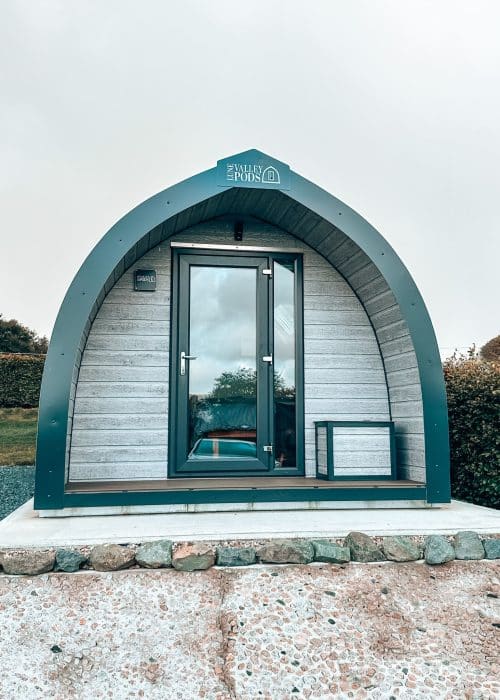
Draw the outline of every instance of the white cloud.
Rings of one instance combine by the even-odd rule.
[[[499,4],[492,0],[448,0],[402,3],[397,0],[288,2],[235,3],[229,0],[166,2],[150,0],[141,3],[119,0],[76,2],[18,0],[0,5],[0,217],[1,245],[0,311],[48,334],[67,286],[91,247],[122,214],[155,192],[214,164],[218,158],[253,147],[266,151],[335,194],[371,221],[394,246],[416,279],[433,318],[440,345],[446,348],[484,342],[498,332],[497,292],[499,179],[496,171],[500,155]]]

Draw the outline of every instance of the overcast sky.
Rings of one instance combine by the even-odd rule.
[[[119,217],[152,194],[215,164],[217,159],[251,148],[262,149],[337,196],[369,220],[392,244],[415,278],[430,311],[443,355],[499,334],[498,291],[500,195],[500,2],[496,0],[365,0],[283,1],[187,0],[2,0],[0,7],[0,217],[1,242],[0,312],[49,335],[66,288],[91,248]]]

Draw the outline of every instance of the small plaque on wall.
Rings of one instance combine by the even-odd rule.
[[[134,291],[142,291],[151,292],[156,290],[156,270],[134,270]]]

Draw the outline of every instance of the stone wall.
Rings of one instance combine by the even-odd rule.
[[[288,540],[278,539],[256,544],[243,546],[239,543],[178,543],[174,549],[171,540],[158,540],[138,545],[101,544],[90,548],[46,550],[39,549],[19,550],[12,549],[0,551],[0,568],[8,575],[34,575],[47,573],[52,570],[73,573],[85,569],[93,569],[97,571],[117,571],[137,566],[145,568],[172,568],[182,571],[204,570],[214,566],[246,566],[258,563],[283,564],[306,564],[317,562],[346,565],[349,561],[366,563],[383,561],[404,562],[424,560],[429,565],[443,564],[456,559],[463,560],[500,559],[500,538],[481,539],[477,533],[470,531],[460,531],[452,539],[437,534],[422,538],[397,536],[373,538],[361,532],[350,532],[344,540],[323,539],[315,540]]]
[[[0,636],[0,697],[10,698],[91,700],[107,697],[121,698],[238,700],[308,698],[500,698],[498,658],[498,626],[499,564],[495,561],[455,561],[432,567],[416,562],[395,565],[385,562],[351,564],[273,565],[210,569],[186,574],[169,567],[161,570],[138,569],[113,573],[85,571],[71,575],[51,573],[38,576],[0,576],[0,614],[3,632]]]

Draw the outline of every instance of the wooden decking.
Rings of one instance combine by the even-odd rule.
[[[109,481],[73,482],[66,485],[66,492],[73,493],[149,491],[205,491],[226,489],[230,490],[247,489],[263,490],[276,489],[340,489],[376,489],[421,488],[425,484],[408,480],[369,480],[347,481],[327,481],[314,478],[296,477],[252,477],[222,478],[191,478],[138,481]]]

